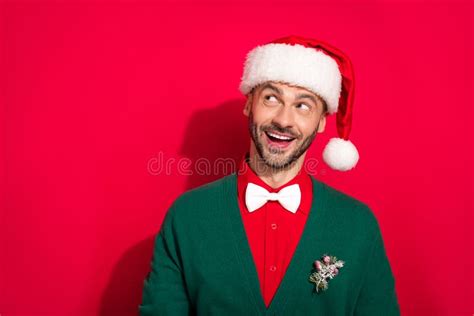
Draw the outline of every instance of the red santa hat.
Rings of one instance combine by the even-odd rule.
[[[354,97],[354,77],[352,64],[349,58],[337,48],[319,40],[305,38],[298,36],[288,36],[254,48],[248,54],[245,61],[244,70],[239,89],[246,96],[255,86],[267,81],[278,81],[306,88],[324,99],[328,107],[328,114],[337,113],[336,119],[338,138],[331,138],[323,152],[323,159],[333,170],[346,171],[351,169],[357,164],[359,157],[357,149],[349,139],[352,121],[352,108]]]

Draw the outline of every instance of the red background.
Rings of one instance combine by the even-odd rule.
[[[355,121],[351,137],[362,155],[357,169],[346,173],[334,172],[321,162],[316,169],[316,177],[369,204],[378,218],[396,281],[396,287],[403,315],[474,315],[473,294],[473,120],[473,2],[448,1],[414,2],[383,1],[337,2],[224,2],[210,1],[122,2],[11,1],[1,3],[1,89],[0,138],[2,146],[0,240],[0,314],[5,315],[135,315],[152,253],[153,239],[171,202],[183,191],[224,175],[187,175],[172,164],[168,173],[157,174],[153,166],[161,155],[164,161],[188,159],[194,164],[198,158],[240,157],[248,147],[248,136],[242,111],[244,99],[237,90],[246,53],[253,47],[279,37],[294,34],[326,40],[351,55],[356,74]],[[325,134],[317,138],[308,156],[319,159],[323,145],[336,131],[332,117]]]

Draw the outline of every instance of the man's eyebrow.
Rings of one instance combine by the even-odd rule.
[[[318,104],[319,103],[317,99],[318,98],[316,98],[312,95],[305,93],[299,93],[301,94],[297,94],[296,99],[308,98],[312,100],[315,104]],[[320,102],[323,103],[323,101]]]
[[[262,86],[261,90],[263,91],[263,90],[268,88],[281,95],[282,93],[281,89],[279,89],[279,88],[275,86],[270,83],[266,83]]]
[[[310,94],[306,93],[300,93],[296,95],[296,99],[308,98],[313,101],[316,105],[319,104],[318,100],[324,105],[325,103],[323,99],[319,97],[316,97]],[[266,82],[268,83],[264,83],[261,88],[261,91],[268,88],[281,95],[283,94],[282,90],[275,86],[270,83]]]

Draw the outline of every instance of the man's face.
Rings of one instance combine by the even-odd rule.
[[[282,83],[269,81],[258,86],[249,94],[243,113],[248,116],[249,130],[255,148],[265,165],[275,170],[284,169],[303,155],[312,143],[317,133],[324,132],[326,117],[324,109],[324,103],[320,97],[306,89]]]

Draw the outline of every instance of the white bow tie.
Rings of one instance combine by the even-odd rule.
[[[253,183],[248,183],[245,194],[245,202],[249,212],[252,212],[264,205],[268,200],[274,201],[278,201],[284,208],[293,213],[295,213],[300,205],[301,197],[301,193],[300,188],[298,184],[294,184],[286,187],[282,189],[276,193],[273,192],[271,193],[264,188],[260,186]]]

